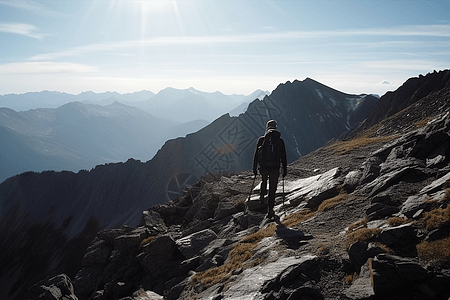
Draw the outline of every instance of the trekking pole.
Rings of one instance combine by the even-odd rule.
[[[283,195],[282,200],[283,198],[283,203],[284,215],[286,216],[285,200],[284,183],[284,175],[283,178],[283,186],[282,184],[283,188]]]
[[[253,180],[249,194],[247,201],[245,203],[244,215],[246,215],[248,210],[248,203],[250,200],[254,185],[257,175],[255,173]]]

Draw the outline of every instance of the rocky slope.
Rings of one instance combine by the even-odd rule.
[[[153,206],[144,211],[137,226],[100,230],[82,259],[82,268],[72,280],[61,274],[38,283],[30,290],[29,299],[40,299],[49,290],[71,299],[232,299],[447,299],[450,295],[450,255],[449,251],[450,203],[450,88],[445,86],[351,138],[331,144],[312,152],[289,165],[288,177],[278,185],[276,211],[281,220],[269,223],[265,216],[265,207],[258,203],[258,185],[253,188],[251,173],[206,175],[176,198],[166,203]]]
[[[283,185],[279,186],[276,210],[281,219],[275,223],[268,222],[258,201],[257,186],[253,191],[253,196],[245,201],[252,182],[252,175],[248,173],[230,176],[205,176],[195,185],[187,189],[185,195],[167,204],[152,207],[144,213],[139,226],[100,231],[83,258],[83,267],[72,282],[62,275],[40,283],[33,287],[30,299],[38,299],[44,287],[59,288],[54,282],[65,282],[66,294],[75,299],[160,299],[216,299],[317,299],[449,299],[450,256],[444,247],[450,242],[448,237],[450,218],[448,211],[450,170],[448,156],[450,149],[446,146],[437,160],[436,152],[443,145],[434,141],[450,140],[450,116],[448,111],[431,120],[425,125],[397,138],[377,136],[365,141],[353,140],[352,145],[340,142],[318,150],[289,165],[290,172]]]

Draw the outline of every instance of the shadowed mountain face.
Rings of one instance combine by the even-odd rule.
[[[184,188],[193,184],[202,176],[209,173],[240,172],[251,169],[254,150],[257,138],[264,133],[266,122],[271,119],[278,120],[278,128],[286,144],[288,161],[293,162],[303,155],[323,145],[331,139],[339,136],[354,125],[355,120],[363,119],[366,112],[375,105],[378,99],[368,95],[348,95],[332,89],[310,79],[280,84],[269,97],[251,102],[246,112],[236,117],[231,117],[227,114],[195,133],[166,142],[153,159],[145,163],[131,159],[124,163],[114,163],[98,166],[91,171],[69,172],[46,172],[40,173],[28,172],[8,179],[0,185],[0,254],[3,268],[0,274],[1,296],[14,298],[29,285],[51,273],[63,271],[73,276],[83,251],[79,249],[92,239],[92,233],[98,229],[119,227],[125,224],[135,226],[142,218],[142,211],[153,205],[164,203],[183,193]],[[109,127],[98,124],[86,126],[86,112],[80,108],[79,115],[65,115],[62,108],[60,119],[72,122],[73,126],[84,126],[87,133],[90,129],[100,141],[103,134],[108,134]],[[40,256],[48,258],[46,266],[31,264]],[[72,266],[66,266],[69,258]],[[60,249],[55,255],[54,249]],[[30,239],[30,235],[38,238]]]
[[[355,133],[364,130],[397,113],[433,93],[441,90],[450,85],[450,73],[447,69],[443,71],[430,73],[425,76],[421,75],[418,77],[410,78],[400,87],[394,92],[389,92],[381,97],[377,105],[364,121],[352,130],[350,132]]]

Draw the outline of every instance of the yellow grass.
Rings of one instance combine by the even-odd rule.
[[[367,216],[366,218],[361,219],[358,221],[354,223],[349,226],[348,231],[351,232],[357,228],[362,227],[367,227],[368,220]]]
[[[438,264],[438,265],[450,261],[450,236],[441,240],[433,241],[432,242],[424,241],[416,246],[418,254],[419,259],[424,260],[422,261]]]
[[[303,222],[307,220],[315,215],[315,212],[312,211],[308,209],[307,210],[303,210],[293,214],[289,215],[285,218],[283,219],[282,224],[287,227],[292,227],[298,225]]]
[[[427,126],[427,123],[435,118],[436,117],[430,117],[423,119],[415,123],[415,124],[417,128],[421,128],[425,126],[426,124]]]
[[[345,277],[344,282],[346,285],[350,285],[359,277],[357,273],[356,272],[354,273],[349,275]]]
[[[357,242],[357,241],[366,242],[370,241],[373,237],[377,235],[381,232],[381,228],[377,228],[369,229],[364,227],[347,234],[347,246],[349,246]]]
[[[391,226],[396,227],[394,226],[399,226],[408,222],[409,222],[408,220],[400,217],[392,217],[388,219],[387,223]]]
[[[343,201],[347,199],[347,193],[342,193],[332,198],[326,200],[321,203],[318,208],[318,211],[325,211],[330,209],[334,207]]]
[[[448,224],[450,224],[450,206],[447,206],[447,207],[443,209],[441,208],[437,208],[425,213],[423,219],[419,220],[419,224],[420,224],[427,229],[430,230],[436,229]]]
[[[373,137],[361,136],[348,141],[338,141],[326,147],[326,149],[332,150],[338,154],[342,155],[358,149],[362,147],[377,143],[390,141],[397,136],[387,136]]]
[[[152,242],[156,237],[157,236],[151,236],[147,238],[142,241],[140,245],[142,247]]]

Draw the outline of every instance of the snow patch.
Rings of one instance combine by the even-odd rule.
[[[334,99],[330,97],[329,99],[333,104],[335,107],[337,103],[335,99],[334,101]]]
[[[323,95],[321,91],[317,89],[314,90],[317,92],[321,99],[323,99]]]

